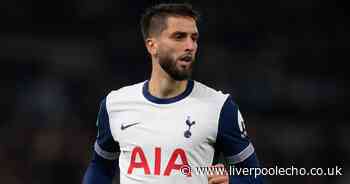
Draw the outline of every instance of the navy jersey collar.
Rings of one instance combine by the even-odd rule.
[[[188,80],[188,81],[185,91],[179,95],[171,98],[159,98],[154,96],[150,94],[149,89],[149,82],[148,80],[144,83],[143,88],[143,94],[146,99],[154,103],[161,104],[168,104],[176,102],[181,100],[185,98],[192,92],[194,85],[194,81],[192,80]]]

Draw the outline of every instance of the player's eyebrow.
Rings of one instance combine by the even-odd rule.
[[[183,37],[187,35],[187,33],[185,32],[180,31],[176,31],[172,33],[171,36],[172,37],[178,36]]]
[[[190,33],[181,31],[176,31],[172,33],[171,36],[172,37],[179,36],[180,37],[184,37],[188,35],[189,33],[192,37],[193,36],[198,38],[199,37],[199,33],[197,32]]]

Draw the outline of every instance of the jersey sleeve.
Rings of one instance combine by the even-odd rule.
[[[217,136],[217,140],[215,146],[215,152],[216,156],[220,155],[224,157],[224,161],[228,164],[238,168],[256,168],[260,167],[253,145],[250,140],[247,133],[243,118],[237,106],[234,102],[230,96],[226,100],[221,110],[219,121],[218,131]],[[263,179],[261,175],[256,176],[252,175],[229,175],[229,183],[235,183],[264,184]]]
[[[112,136],[109,123],[109,118],[106,105],[106,98],[104,98],[101,102],[96,123],[97,129],[97,136],[96,140],[94,144],[94,149],[97,154],[103,158],[109,160],[113,160],[117,159],[117,156],[119,152],[119,146],[117,142],[115,142]]]
[[[244,121],[240,112],[237,106],[234,102],[230,96],[226,100],[221,110],[219,122],[215,152],[221,152],[226,159],[224,160],[230,164],[236,164],[240,163],[244,161],[251,156],[255,152],[252,144],[248,136]]]
[[[93,147],[94,151],[92,155],[92,159],[84,175],[82,184],[93,184],[97,183],[106,184],[112,184],[113,177],[117,173],[119,174],[118,160],[117,157],[119,150],[119,146],[117,142],[115,142],[112,136],[109,124],[109,120],[108,113],[106,107],[106,99],[103,99],[100,104],[99,112],[98,113],[96,125],[97,127],[97,137]]]

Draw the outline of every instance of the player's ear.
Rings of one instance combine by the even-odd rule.
[[[151,56],[152,54],[152,56],[157,54],[158,46],[155,40],[156,39],[148,38],[147,38],[145,42],[146,46],[147,49],[150,54]]]

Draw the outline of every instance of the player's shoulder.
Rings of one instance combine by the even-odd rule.
[[[142,91],[142,88],[145,81],[125,86],[115,90],[111,90],[106,96],[106,99],[107,103],[110,103],[114,101],[117,101],[129,99],[135,99],[141,94],[140,91]]]
[[[226,100],[226,99],[231,95],[220,90],[217,90],[202,83],[203,82],[195,81],[195,87],[193,93],[194,96],[203,100],[208,100],[208,101],[224,103]]]

